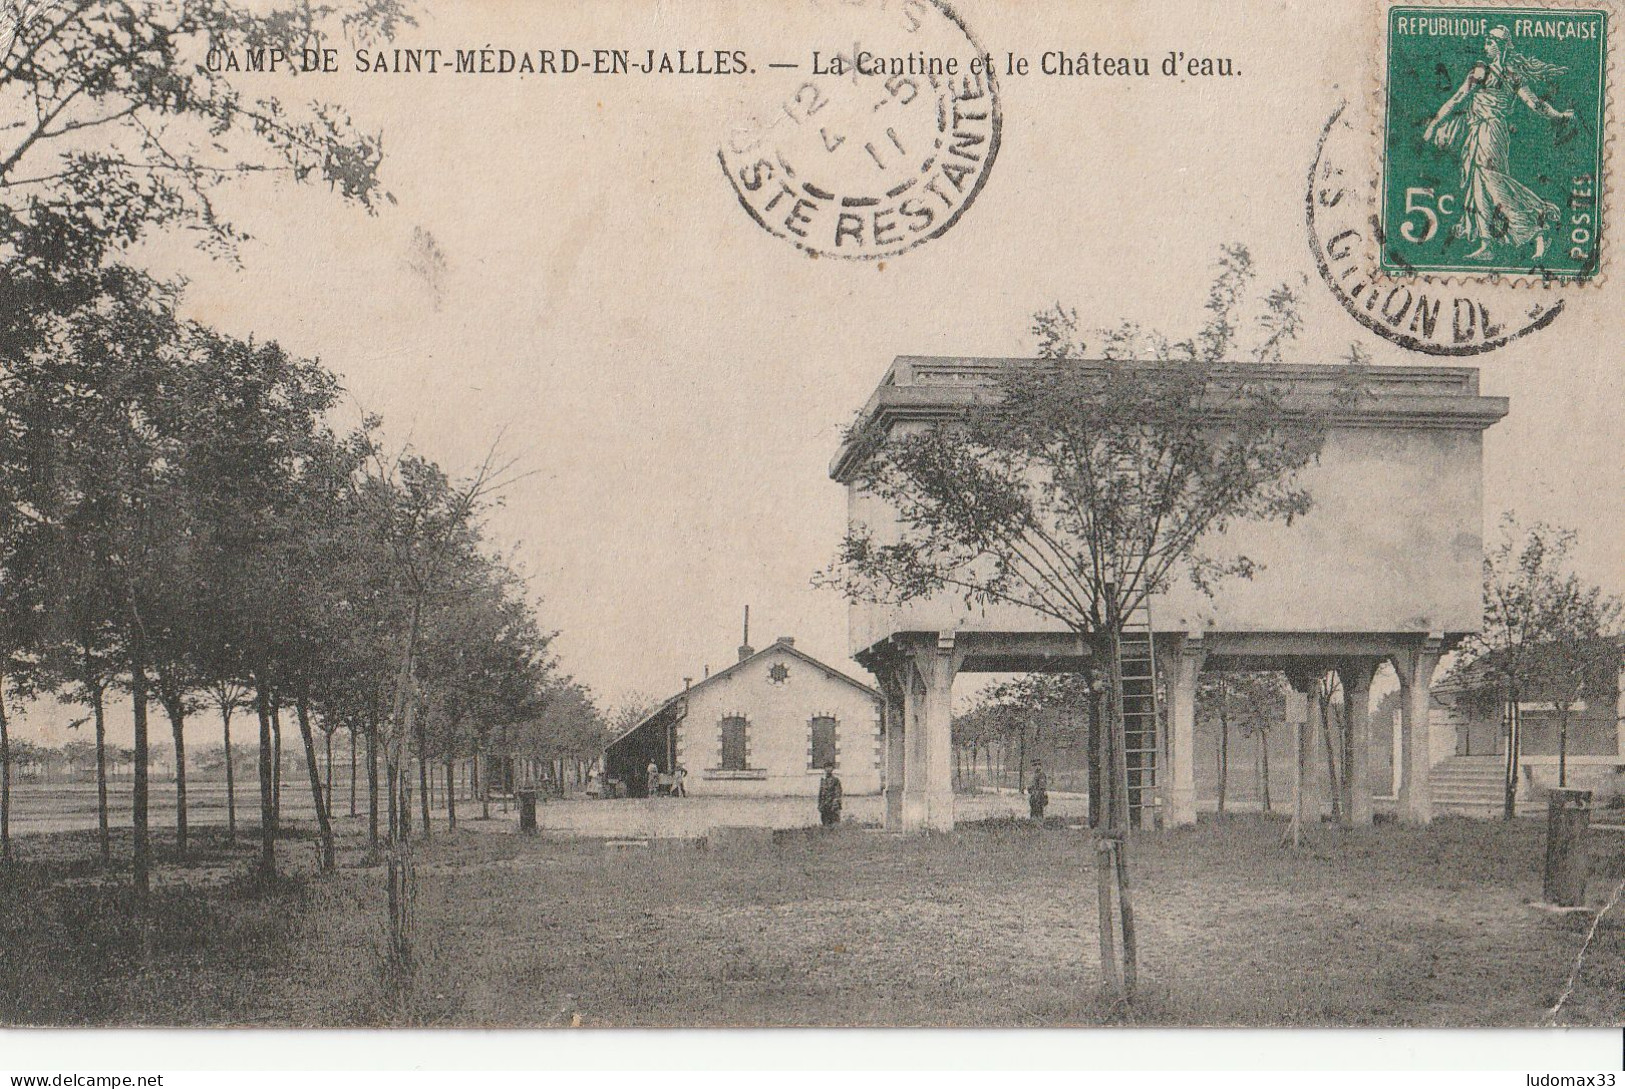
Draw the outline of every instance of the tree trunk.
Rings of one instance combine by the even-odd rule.
[[[399,768],[393,775],[392,781],[398,796],[394,829],[400,839],[404,840],[410,837],[412,827],[411,816],[410,759],[403,759]]]
[[[131,686],[133,709],[133,745],[134,751],[132,821],[133,845],[132,884],[137,904],[144,906],[150,893],[151,847],[148,822],[149,784],[148,767],[149,749],[148,726],[148,683],[142,638],[137,634],[131,638],[130,661]],[[140,621],[131,626],[139,633]]]
[[[259,749],[258,772],[260,790],[261,828],[261,850],[259,866],[260,873],[267,878],[274,878],[276,874],[275,841],[277,830],[277,819],[274,796],[273,747],[273,730],[269,696],[262,686],[256,686],[255,704],[259,723]]]
[[[1336,757],[1337,746],[1334,742],[1330,720],[1332,706],[1329,692],[1318,700],[1321,720],[1320,726],[1328,769],[1328,789],[1332,820],[1336,823],[1343,824],[1343,815],[1341,803],[1342,781]]]
[[[396,768],[390,762],[385,761],[387,797],[387,828],[388,836],[391,842],[395,841],[399,835],[399,799]]]
[[[187,803],[184,728],[185,713],[183,704],[184,694],[178,695],[165,695],[161,700],[171,724],[175,755],[176,821],[177,856],[185,859],[188,849]]]
[[[325,793],[327,811],[331,819],[333,800],[333,760],[332,743],[333,729],[324,730],[325,743],[325,757],[326,761],[325,774]]]
[[[1518,696],[1515,690],[1510,694],[1504,710],[1507,738],[1507,757],[1504,786],[1504,819],[1513,820],[1516,814],[1516,796],[1518,781],[1519,750],[1521,741],[1518,702]]]
[[[375,717],[369,721],[367,730],[368,748],[368,785],[369,813],[368,836],[370,849],[376,851],[380,842],[379,768],[378,723]],[[393,825],[391,824],[389,833],[393,834]]]
[[[272,802],[275,822],[279,828],[280,822],[280,803],[283,778],[283,756],[282,733],[280,715],[280,702],[273,692],[271,706],[271,721],[273,740],[273,761]]]
[[[1354,819],[1354,800],[1352,771],[1355,765],[1355,746],[1353,725],[1354,717],[1354,695],[1346,684],[1342,688],[1343,693],[1341,721],[1342,725],[1342,769],[1341,788],[1342,810],[1345,821],[1352,827]],[[1370,754],[1362,754],[1368,761]]]
[[[97,796],[98,800],[98,825],[102,865],[111,864],[110,822],[108,802],[106,752],[105,687],[98,684],[91,687],[92,707],[95,731]]]
[[[12,860],[12,847],[10,835],[10,808],[11,762],[9,728],[4,702],[4,672],[0,670],[0,863],[9,864]]]
[[[1132,1003],[1135,998],[1137,989],[1137,936],[1130,889],[1130,876],[1128,854],[1128,841],[1126,837],[1116,845],[1116,875],[1118,887],[1118,904],[1121,917],[1123,969],[1123,994],[1126,1001]]]
[[[1569,713],[1568,704],[1560,706],[1559,715],[1559,788],[1566,788],[1566,767]]]
[[[1116,951],[1114,911],[1112,904],[1113,886],[1116,870],[1115,855],[1109,826],[1114,807],[1111,796],[1113,777],[1104,771],[1104,765],[1112,761],[1112,737],[1109,730],[1097,729],[1091,743],[1091,807],[1093,823],[1097,830],[1096,847],[1096,861],[1099,951],[1102,979],[1108,995],[1114,996],[1121,993],[1122,982]],[[1103,725],[1103,717],[1097,719],[1097,725]]]
[[[455,794],[455,758],[450,752],[446,755],[444,765],[445,777],[444,781],[447,810],[447,831],[455,831],[456,823]]]
[[[389,912],[390,963],[399,971],[409,971],[412,961],[411,918],[412,883],[408,826],[409,804],[405,794],[408,780],[406,746],[415,733],[415,713],[418,701],[415,690],[415,649],[421,622],[422,599],[415,599],[412,606],[400,668],[397,676],[390,720],[391,728],[387,761],[391,790],[391,837],[387,863],[387,897]]]
[[[1309,736],[1312,724],[1305,722],[1300,724],[1294,717],[1292,722],[1294,751],[1293,774],[1291,781],[1291,843],[1294,848],[1301,846],[1305,805],[1304,782],[1310,763],[1309,754],[1311,747]],[[1306,701],[1306,709],[1316,704],[1312,698]]]
[[[420,795],[419,799],[423,836],[427,841],[431,835],[430,807],[431,803],[431,777],[429,773],[428,747],[426,737],[420,731],[419,740],[418,774]]]
[[[1107,750],[1105,743],[1106,732],[1103,694],[1093,693],[1090,700],[1090,731],[1087,739],[1088,789],[1088,822],[1093,829],[1102,829],[1105,825],[1105,816],[1108,811],[1105,805],[1109,792],[1106,776],[1102,773],[1105,766]]]
[[[1255,732],[1259,740],[1259,776],[1262,811],[1267,814],[1273,810],[1270,786],[1269,769],[1268,730],[1260,729]]]
[[[346,729],[349,735],[350,753],[349,776],[349,815],[352,819],[358,817],[357,800],[357,741],[355,728],[353,723]]]
[[[1218,778],[1218,789],[1217,811],[1218,817],[1222,820],[1226,815],[1228,769],[1228,742],[1229,728],[1227,715],[1221,710],[1219,718],[1220,729],[1217,766]],[[1225,697],[1221,694],[1221,700]]]
[[[482,820],[490,820],[489,791],[489,785],[488,781],[489,769],[485,762],[483,747],[483,739],[477,739],[475,757],[476,789],[479,794],[482,806]]]
[[[1023,721],[1018,728],[1018,752],[1016,786],[1018,793],[1025,789],[1026,781],[1026,749],[1027,727]]]
[[[323,786],[317,763],[313,734],[309,718],[308,700],[302,695],[296,702],[296,713],[304,748],[309,778],[318,825],[320,841],[320,870],[324,873],[332,873],[335,868],[334,840],[327,801],[324,797]]]
[[[235,845],[236,837],[234,765],[230,726],[232,713],[229,704],[222,704],[222,721],[225,752],[225,764],[227,795],[228,842]]]

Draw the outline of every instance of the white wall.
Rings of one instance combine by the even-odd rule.
[[[760,654],[739,671],[713,679],[690,694],[687,714],[678,727],[678,760],[688,771],[686,787],[691,795],[816,796],[821,770],[810,767],[811,718],[831,713],[836,719],[837,773],[847,794],[877,793],[880,789],[880,708],[877,698],[776,646]],[[747,773],[721,772],[721,723],[724,716],[742,713],[747,719]],[[773,683],[770,671],[779,663],[788,671],[784,683]]]
[[[1184,578],[1152,606],[1153,621],[1160,630],[1201,629],[1234,632],[1470,632],[1479,628],[1482,543],[1481,433],[1469,430],[1395,430],[1351,427],[1329,435],[1320,463],[1304,475],[1316,508],[1292,524],[1243,524],[1203,546],[1219,556],[1242,552],[1263,565],[1252,581],[1226,580],[1211,599],[1201,595]],[[1011,606],[966,609],[958,597],[941,596],[897,607],[855,604],[850,611],[850,650],[858,652],[896,631],[1061,631],[1060,623]],[[897,533],[895,520],[885,504],[853,487],[849,489],[849,520],[870,526],[882,540]]]

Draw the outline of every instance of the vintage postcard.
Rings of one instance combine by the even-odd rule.
[[[1619,1028],[1625,1019],[1625,279],[1617,265],[1620,8],[1612,1],[1327,3],[950,0],[0,0],[0,1026],[38,1027],[854,1028]]]

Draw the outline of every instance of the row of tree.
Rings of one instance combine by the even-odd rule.
[[[461,483],[419,454],[385,455],[374,418],[342,431],[333,423],[341,387],[331,371],[269,343],[240,339],[179,317],[173,288],[122,265],[82,269],[71,306],[54,303],[9,314],[12,339],[0,366],[0,754],[0,844],[8,852],[9,755],[3,697],[56,695],[85,705],[96,738],[103,854],[108,851],[105,776],[108,699],[114,691],[127,695],[134,720],[135,887],[146,888],[151,854],[146,818],[150,723],[155,707],[166,718],[176,760],[177,850],[186,852],[187,727],[205,707],[217,712],[228,749],[235,713],[247,712],[259,732],[262,868],[274,872],[282,724],[291,715],[312,785],[325,864],[332,863],[332,828],[317,781],[316,733],[345,729],[367,748],[371,837],[378,839],[380,753],[393,787],[406,758],[416,757],[424,823],[429,768],[488,751],[496,732],[560,756],[592,751],[602,730],[588,693],[558,673],[518,572],[480,538],[480,516],[504,482],[505,468],[490,463]],[[390,803],[391,821],[409,819]]]
[[[415,20],[404,0],[240,3],[235,0],[0,0],[0,859],[10,859],[8,702],[53,694],[85,705],[105,772],[109,695],[127,694],[133,729],[133,882],[138,902],[147,897],[152,857],[146,794],[153,704],[167,718],[182,771],[189,723],[204,706],[216,709],[228,750],[233,716],[244,712],[257,728],[262,870],[274,874],[283,721],[295,722],[316,805],[323,865],[333,866],[332,824],[316,780],[315,731],[344,729],[367,748],[370,836],[378,841],[380,791],[387,802],[391,957],[409,970],[408,770],[417,756],[420,805],[430,767],[497,743],[565,757],[596,751],[600,731],[589,694],[558,672],[514,566],[482,541],[481,517],[513,473],[490,460],[461,480],[414,452],[384,453],[375,418],[338,424],[339,381],[317,362],[181,318],[176,287],[134,266],[137,247],[156,232],[187,230],[201,250],[236,261],[245,237],[221,203],[234,181],[253,175],[322,185],[369,214],[394,201],[380,182],[384,142],[330,102],[295,104],[244,89],[203,63],[208,54],[386,41]],[[179,782],[178,847],[186,848],[184,782]],[[104,773],[101,777],[102,851],[108,853]]]

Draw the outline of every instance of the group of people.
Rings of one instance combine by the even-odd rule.
[[[672,772],[669,793],[675,797],[687,797],[685,783],[687,771],[681,764],[676,764]],[[646,790],[648,798],[658,796],[662,775],[657,764],[652,760],[646,767]]]
[[[819,786],[817,804],[821,825],[828,828],[840,822],[843,801],[843,787],[833,768],[826,766]],[[647,796],[654,797],[658,795],[662,777],[659,767],[653,760],[645,768]],[[671,775],[670,795],[676,797],[688,797],[685,786],[686,770],[681,764],[676,764]]]

